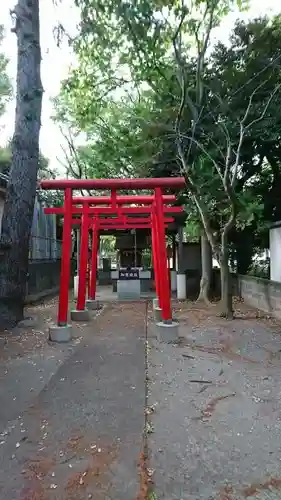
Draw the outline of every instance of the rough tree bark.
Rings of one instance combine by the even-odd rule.
[[[227,235],[222,236],[221,252],[219,261],[220,265],[221,292],[221,315],[228,319],[233,319],[232,289],[231,277],[229,269],[229,254],[227,242]]]
[[[212,271],[212,252],[210,244],[208,238],[204,229],[203,228],[201,235],[201,255],[202,271],[200,285],[200,290],[199,295],[197,301],[203,301],[207,304],[210,304],[209,297],[210,288]]]
[[[12,142],[12,162],[7,190],[2,223],[2,230],[0,244],[0,328],[8,328],[17,324],[23,317],[28,267],[29,242],[32,223],[39,162],[39,137],[41,122],[41,111],[43,90],[40,73],[41,62],[39,16],[39,0],[19,0],[12,14],[15,22],[13,30],[17,37],[17,88],[15,122],[15,127]]]

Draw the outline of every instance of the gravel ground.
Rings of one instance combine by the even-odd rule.
[[[153,475],[155,498],[166,500],[276,500],[281,498],[281,405],[280,366],[281,340],[279,325],[257,318],[254,312],[248,312],[242,305],[237,312],[237,319],[229,322],[216,317],[216,307],[208,311],[196,305],[182,306],[178,304],[176,314],[180,322],[180,343],[176,346],[160,344],[156,341],[154,324],[150,322],[148,332],[148,362],[150,423],[149,447],[150,451],[149,467],[155,471]]]

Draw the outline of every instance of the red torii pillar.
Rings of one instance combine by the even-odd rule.
[[[67,327],[68,315],[68,303],[69,287],[71,274],[70,270],[71,258],[71,250],[72,240],[71,236],[72,226],[72,188],[66,188],[64,194],[64,203],[63,208],[64,216],[64,220],[62,238],[62,251],[61,268],[60,285],[58,309],[58,315],[57,326],[63,328]],[[66,341],[67,339],[67,329],[66,331]]]
[[[71,319],[78,321],[86,321],[90,319],[89,311],[85,310],[86,294],[87,266],[88,268],[88,253],[89,231],[89,206],[85,204],[84,210],[82,215],[81,230],[80,248],[79,263],[79,276],[78,283],[79,283],[76,309],[71,311]]]
[[[89,294],[88,292],[89,299],[87,302],[87,307],[93,309],[99,308],[99,306],[96,300],[96,292],[97,270],[97,264],[99,245],[99,224],[98,219],[94,216],[92,227],[92,241],[91,264],[90,268],[89,287]]]
[[[159,304],[162,311],[162,317],[163,321],[173,322],[172,321],[171,296],[170,285],[168,274],[167,256],[166,245],[165,231],[164,220],[164,209],[161,188],[155,188],[155,225],[157,237],[158,245],[159,273],[161,277],[160,280],[160,296],[159,298],[160,304]]]

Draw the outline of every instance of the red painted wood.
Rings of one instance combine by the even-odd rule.
[[[96,294],[96,287],[97,265],[98,252],[99,244],[99,226],[94,220],[92,225],[93,229],[92,245],[91,264],[91,269],[89,287],[89,298],[93,300],[95,300]]]
[[[80,249],[79,270],[78,293],[77,302],[76,306],[77,310],[85,310],[86,298],[87,272],[88,262],[88,256],[89,234],[89,219],[88,206],[86,206],[84,212],[82,216],[81,231]]]
[[[164,216],[162,195],[161,188],[155,188],[155,209],[157,230],[158,240],[158,250],[159,268],[161,275],[161,281],[160,279],[161,287],[161,298],[162,320],[167,321],[172,320],[171,299],[170,287],[168,275],[166,243],[165,234]]]
[[[151,205],[146,207],[120,207],[120,211],[119,213],[127,215],[142,214],[150,214],[152,210]],[[107,207],[89,207],[89,214],[103,215],[110,214],[112,215],[117,214],[117,210],[109,206]],[[164,204],[163,210],[165,214],[169,214],[182,213],[184,208],[180,206],[165,206]],[[49,207],[44,209],[44,213],[49,214],[64,215],[64,207]],[[80,207],[72,206],[72,214],[83,214],[84,210],[86,206]]]
[[[62,255],[61,262],[60,285],[59,299],[58,310],[58,318],[57,320],[58,326],[66,326],[68,317],[68,303],[70,280],[70,268],[71,254],[72,240],[71,236],[72,224],[72,216],[71,212],[72,202],[72,193],[71,189],[66,189],[64,197],[64,208],[65,212],[63,228],[62,241]]]
[[[127,195],[122,195],[116,197],[116,203],[120,205],[136,204],[140,205],[141,204],[152,204],[154,200],[154,196],[150,195],[143,195],[145,196],[135,195],[131,196]],[[99,205],[112,205],[112,198],[104,196],[96,196],[94,197],[73,197],[72,203],[76,205],[82,204]],[[163,195],[163,199],[164,203],[173,203],[177,200],[175,195]]]
[[[107,190],[116,189],[114,190],[123,189],[133,190],[142,189],[155,189],[156,187],[178,189],[185,187],[185,179],[182,177],[171,177],[167,178],[157,178],[115,179],[61,179],[41,180],[40,185],[41,189],[54,190],[63,190],[67,188],[75,189],[86,189]]]

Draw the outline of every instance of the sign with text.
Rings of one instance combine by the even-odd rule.
[[[119,280],[139,280],[139,270],[137,269],[120,269],[119,272]]]

